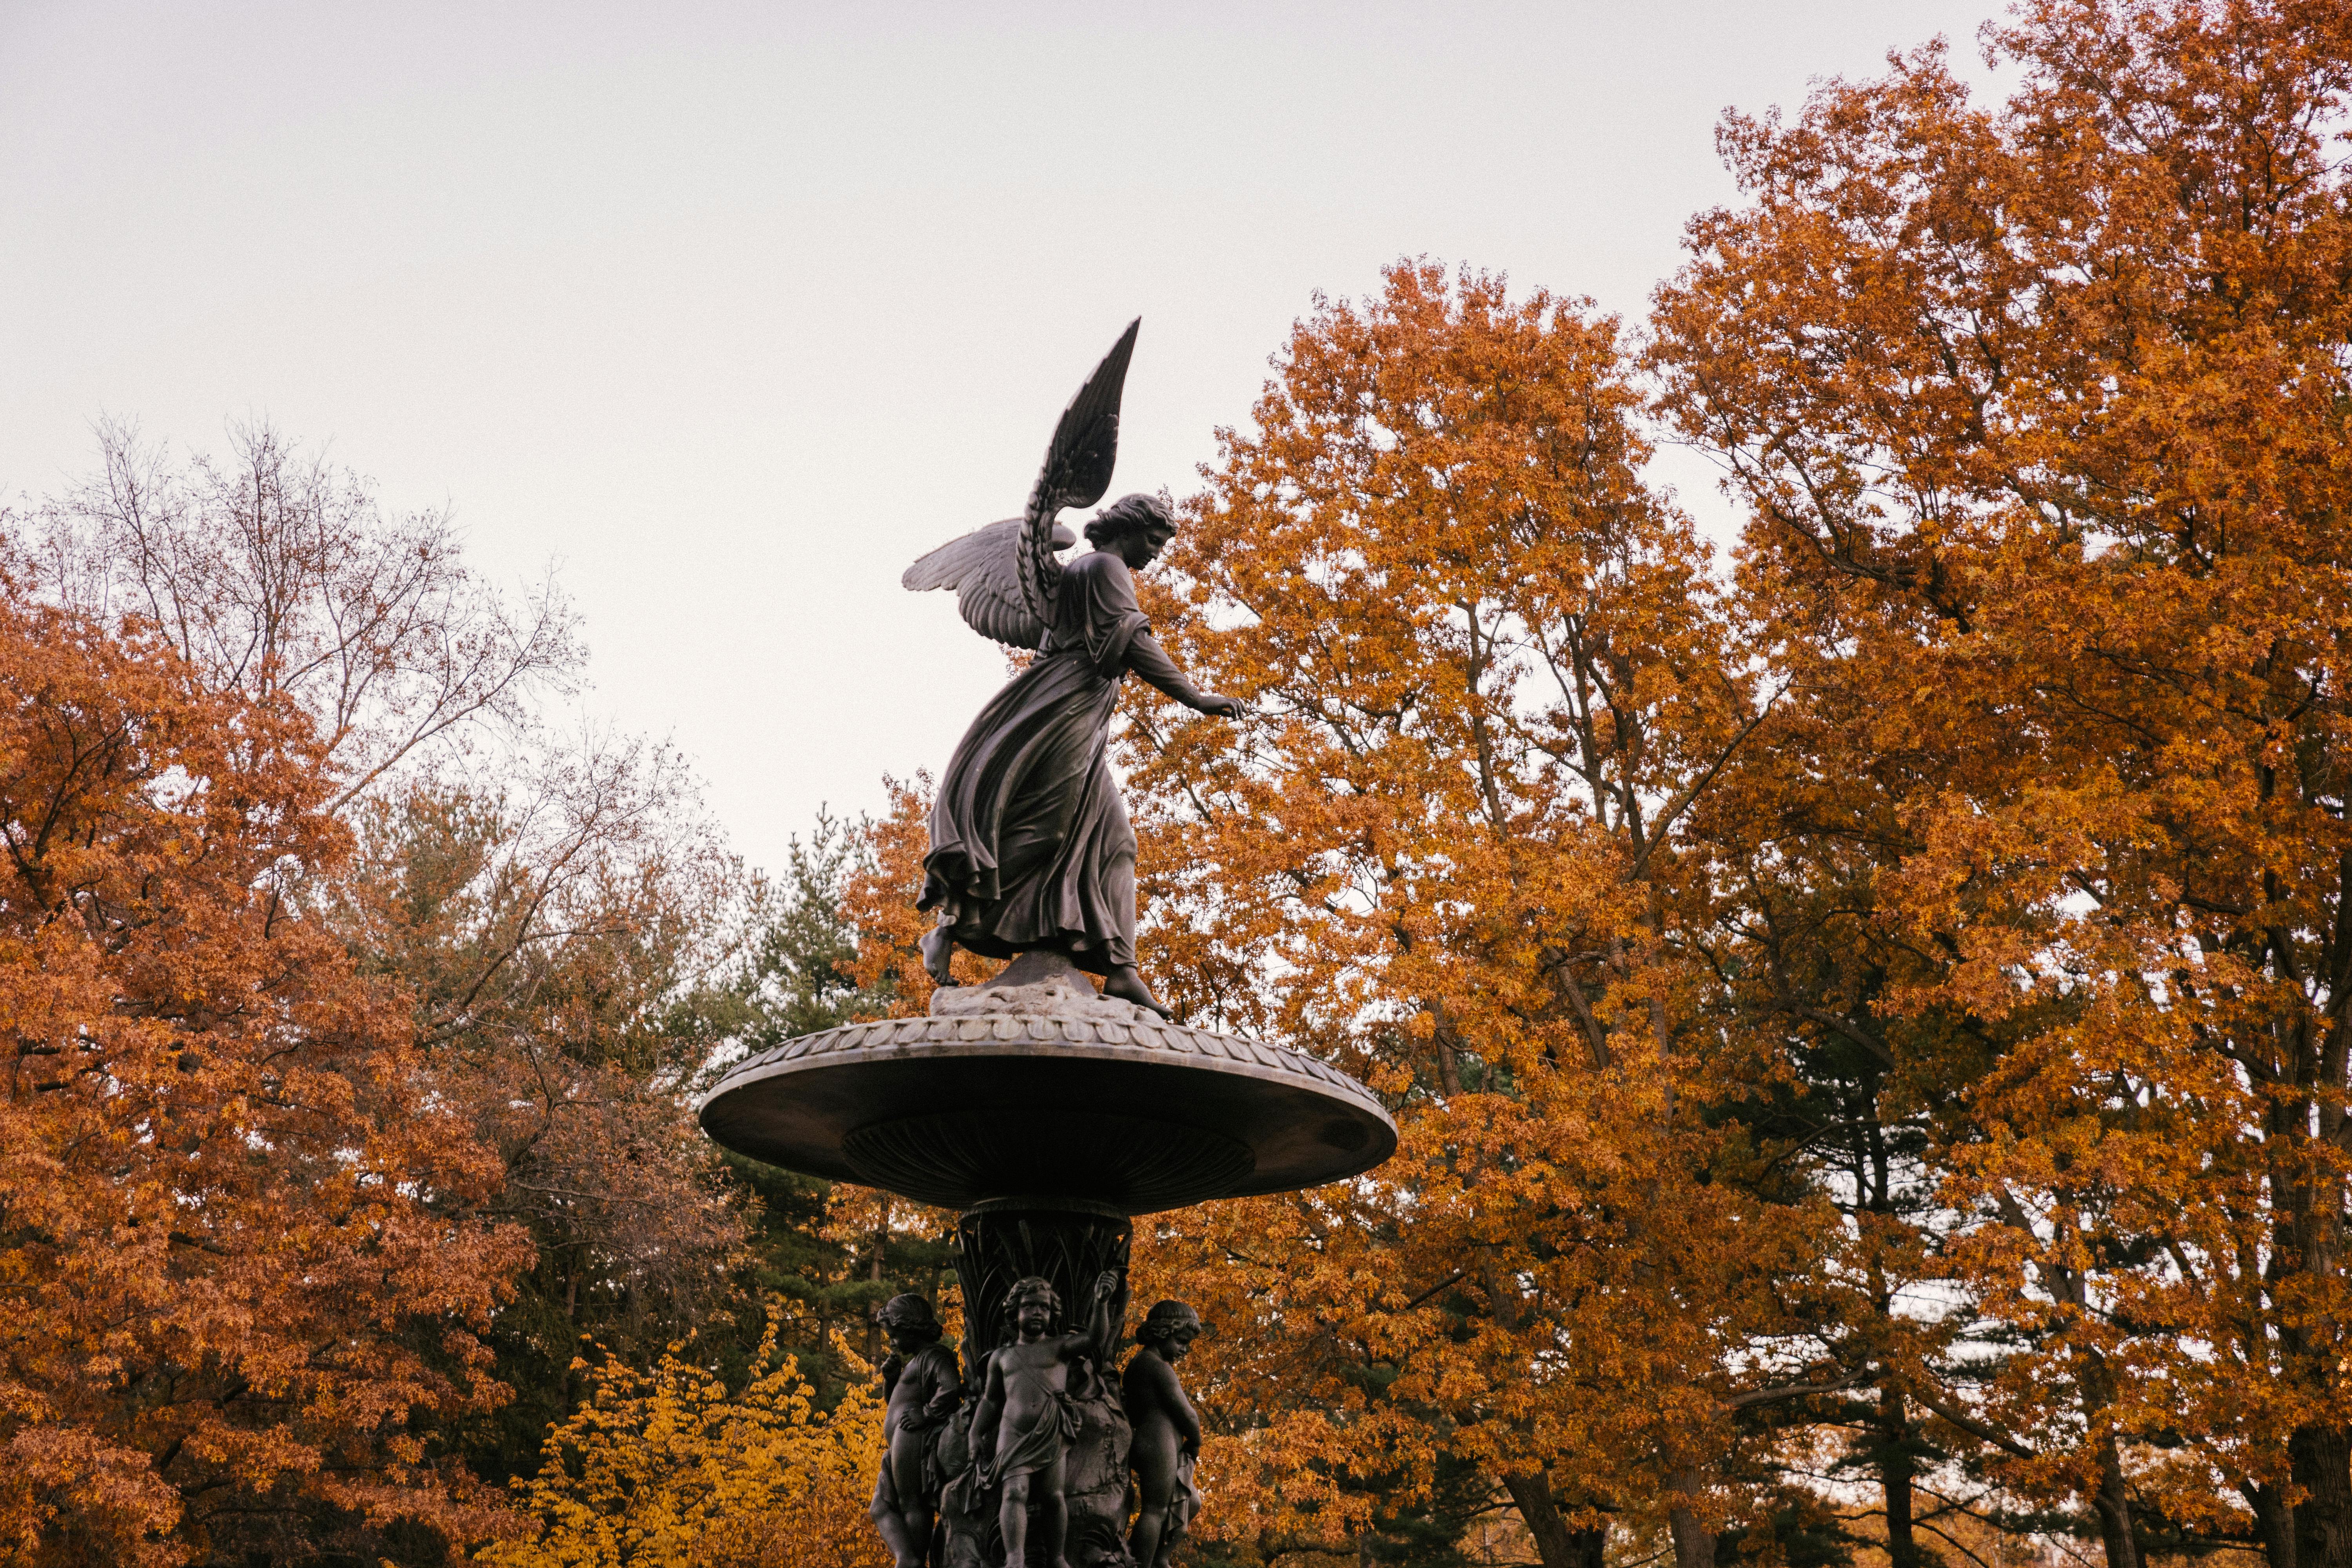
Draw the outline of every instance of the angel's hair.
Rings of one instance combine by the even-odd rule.
[[[1099,549],[1107,546],[1109,542],[1127,533],[1158,528],[1172,533],[1177,526],[1168,504],[1157,495],[1136,493],[1124,497],[1103,510],[1084,529],[1088,542]]]

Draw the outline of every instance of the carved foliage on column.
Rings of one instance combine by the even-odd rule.
[[[1116,1209],[1075,1202],[1045,1208],[1001,1202],[981,1205],[959,1218],[957,1268],[966,1314],[964,1345],[966,1383],[978,1387],[985,1354],[1013,1337],[1004,1306],[1005,1294],[1016,1280],[1034,1274],[1050,1279],[1066,1307],[1087,1300],[1096,1277],[1108,1269],[1126,1278],[1132,1234],[1131,1222]],[[1123,1312],[1114,1326],[1115,1341],[1124,1334]]]

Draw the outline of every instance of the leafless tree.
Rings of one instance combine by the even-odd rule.
[[[386,517],[368,479],[291,446],[265,422],[233,428],[230,458],[175,458],[124,425],[103,421],[98,429],[102,462],[98,475],[35,511],[32,546],[48,556],[47,578],[75,606],[111,619],[132,616],[152,623],[210,682],[261,694],[283,692],[313,716],[341,787],[337,808],[371,789],[426,747],[462,745],[488,731],[522,726],[541,700],[571,689],[583,658],[574,617],[549,581],[514,605],[462,563],[448,511],[435,509]]]

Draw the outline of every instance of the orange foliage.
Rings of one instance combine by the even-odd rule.
[[[86,616],[30,603],[24,570],[12,566],[0,591],[0,1028],[12,1065],[0,1125],[0,1539],[12,1563],[173,1564],[293,1532],[341,1510],[373,1521],[412,1517],[461,1537],[496,1527],[497,1512],[452,1475],[416,1420],[485,1409],[498,1397],[478,1335],[529,1248],[517,1234],[468,1213],[495,1185],[497,1167],[460,1121],[424,1093],[402,994],[363,982],[337,938],[307,914],[305,889],[341,867],[351,838],[325,809],[331,786],[310,718],[284,699],[207,690],[165,641],[138,625],[115,634]]]
[[[1954,1286],[2003,1336],[1909,1386],[2020,1493],[2087,1501],[2115,1568],[2138,1562],[2152,1523],[2260,1541],[2274,1564],[2352,1562],[2352,1293],[2344,1248],[2352,1129],[2346,680],[2352,641],[2346,519],[2352,514],[2352,189],[2343,160],[2352,20],[2340,4],[2034,0],[1989,42],[2022,72],[2009,103],[1978,107],[1934,47],[1897,59],[1882,80],[1825,86],[1795,121],[1730,119],[1722,141],[1747,199],[1693,224],[1691,265],[1657,300],[1657,361],[1681,427],[1725,454],[1749,511],[1741,582],[1792,693],[1778,782],[1759,774],[1747,823],[1759,862],[1814,868],[1846,886],[1838,998],[1781,995],[1791,1024],[1869,1042],[1928,1130]]]
[[[1602,1540],[1668,1542],[1680,1568],[1853,1546],[1927,1568],[1936,1547],[1995,1559],[1983,1509],[1911,1501],[1951,1455],[2008,1501],[2077,1510],[2119,1568],[2164,1551],[2259,1543],[2273,1568],[2352,1568],[2352,837],[2345,781],[2352,637],[2352,181],[2343,162],[2352,24],[2339,0],[2030,0],[1989,44],[2021,70],[2008,102],[1978,105],[1931,47],[1780,117],[1725,121],[1740,204],[1693,221],[1689,265],[1657,295],[1644,368],[1591,303],[1407,263],[1368,301],[1322,304],[1294,331],[1248,430],[1229,431],[1145,604],[1179,661],[1253,709],[1237,732],[1130,689],[1118,742],[1142,844],[1148,969],[1192,1017],[1309,1050],[1363,1077],[1397,1112],[1399,1155],[1364,1181],[1154,1216],[1139,1226],[1135,1292],[1192,1300],[1214,1327],[1185,1368],[1209,1421],[1202,1539],[1242,1561],[1351,1551],[1470,1472],[1549,1568],[1593,1563]],[[436,748],[574,658],[559,603],[512,624],[453,572],[436,519],[373,542],[333,485],[272,455],[165,504],[119,442],[104,486],[59,515],[83,564],[0,583],[0,1001],[16,1056],[0,1129],[0,1551],[31,1563],[184,1562],[363,1518],[485,1534],[503,1527],[427,1435],[498,1400],[478,1336],[530,1250],[484,1214],[495,1193],[551,1241],[531,1287],[561,1326],[578,1289],[682,1309],[706,1301],[737,1227],[692,1166],[676,1098],[730,1014],[674,1019],[733,884],[715,849],[656,831],[659,793],[590,757],[546,794],[543,853],[486,800],[419,782]],[[739,1401],[676,1358],[557,1430],[598,1448],[602,1493],[583,1504],[556,1462],[534,1499],[607,1543],[653,1477],[679,1554],[786,1507],[733,1487],[730,1455],[799,1453],[842,1553],[865,1405],[823,1434],[789,1373]],[[919,1012],[924,783],[896,784],[847,897],[866,1005]],[[1749,522],[1729,574],[1643,473],[1650,412],[1722,456]],[[844,1188],[829,1210],[835,1237],[902,1237],[944,1216]],[[226,507],[289,572],[254,571],[173,520]],[[1790,1482],[1822,1462],[1884,1498],[1868,1518]],[[390,593],[420,610],[340,644],[335,613]],[[157,623],[109,623],[120,556]]]
[[[2352,1023],[2346,769],[2352,464],[2352,184],[2344,159],[2352,12],[2315,0],[2030,0],[1988,46],[2021,69],[2012,99],[1979,106],[1931,47],[1872,82],[1827,84],[1795,119],[1730,117],[1721,133],[1743,200],[1693,222],[1690,265],[1657,296],[1645,385],[1590,305],[1405,264],[1373,300],[1322,306],[1294,332],[1248,431],[1230,431],[1146,605],[1180,662],[1255,710],[1238,740],[1130,689],[1122,746],[1143,846],[1149,968],[1190,1015],[1323,1055],[1387,1095],[1403,1131],[1398,1158],[1363,1183],[1160,1216],[1139,1241],[1139,1289],[1192,1299],[1219,1328],[1188,1363],[1213,1423],[1204,1535],[1244,1553],[1343,1549],[1387,1509],[1433,1493],[1442,1454],[1505,1487],[1546,1563],[1568,1563],[1597,1523],[1669,1536],[1681,1568],[1712,1564],[1726,1526],[1757,1556],[1832,1516],[1780,1485],[1818,1447],[1808,1424],[1857,1432],[1845,1474],[1872,1472],[1895,1568],[1967,1546],[1981,1522],[1910,1503],[1943,1455],[1961,1457],[2011,1501],[2076,1510],[2118,1568],[2168,1545],[2260,1544],[2275,1568],[2352,1564]],[[1730,575],[1640,476],[1644,395],[1685,435],[1719,453],[1750,520]],[[920,858],[918,798],[885,823],[866,963],[919,999],[906,896]]]
[[[1340,1062],[1391,1099],[1402,1130],[1399,1155],[1363,1183],[1162,1216],[1152,1263],[1223,1331],[1195,1352],[1206,1408],[1228,1413],[1202,1463],[1217,1479],[1201,1531],[1232,1542],[1335,1546],[1431,1482],[1441,1448],[1499,1479],[1551,1562],[1604,1510],[1670,1520],[1697,1551],[1726,1512],[1734,1411],[1831,1375],[1785,1298],[1817,1275],[1830,1226],[1802,1192],[1743,1182],[1755,1152],[1704,1114],[1740,1075],[1708,1024],[1685,929],[1706,912],[1706,860],[1685,850],[1689,809],[1765,710],[1690,523],[1641,485],[1636,393],[1609,319],[1539,290],[1513,301],[1498,279],[1404,264],[1373,301],[1326,305],[1296,330],[1248,435],[1230,432],[1149,604],[1183,664],[1256,711],[1237,746],[1216,726],[1166,722],[1150,693],[1132,693],[1129,731],[1156,965],[1181,1006]]]
[[[923,860],[928,852],[931,779],[922,773],[910,784],[886,777],[887,811],[866,825],[863,835],[865,854],[847,888],[844,909],[859,935],[852,974],[860,990],[888,998],[884,1016],[919,1016],[927,1010],[934,984],[923,967],[918,943],[934,922],[915,906],[923,886]],[[951,971],[960,984],[976,984],[1003,966],[958,948]]]

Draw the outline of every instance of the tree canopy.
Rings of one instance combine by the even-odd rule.
[[[2337,0],[2028,0],[1981,40],[2012,89],[1973,96],[1938,42],[1718,131],[1738,195],[1688,224],[1685,260],[1639,321],[1473,267],[1405,258],[1366,298],[1315,300],[1202,473],[1144,605],[1178,661],[1251,710],[1236,731],[1129,690],[1116,745],[1141,841],[1144,968],[1191,1019],[1307,1050],[1372,1085],[1401,1125],[1397,1157],[1360,1180],[1139,1221],[1133,1293],[1191,1301],[1211,1326],[1184,1365],[1208,1428],[1192,1563],[1726,1567],[2007,1568],[2096,1551],[2115,1568],[2237,1552],[2277,1568],[2351,1568],[2352,925],[2344,766],[2352,527],[2352,16]],[[888,783],[878,817],[818,820],[772,876],[740,863],[676,754],[565,719],[583,654],[554,590],[502,596],[465,566],[439,514],[387,517],[366,483],[257,429],[209,462],[106,430],[92,481],[7,516],[0,577],[0,986],[12,1067],[0,1137],[0,1560],[30,1564],[862,1562],[877,1303],[915,1289],[959,1332],[947,1215],[719,1155],[691,1124],[691,1098],[733,1054],[851,1019],[920,1010],[925,774]],[[1650,476],[1666,440],[1712,455],[1740,530],[1712,541]]]

